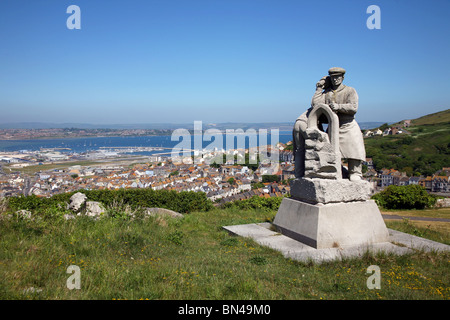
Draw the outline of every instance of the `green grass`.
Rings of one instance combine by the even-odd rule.
[[[34,174],[40,172],[53,170],[58,169],[66,169],[73,166],[80,166],[84,167],[91,166],[102,166],[115,165],[132,166],[129,164],[143,163],[141,162],[136,162],[140,159],[144,160],[148,160],[148,158],[143,156],[131,156],[128,158],[102,159],[96,160],[85,160],[69,161],[65,161],[54,163],[45,163],[41,165],[34,165],[26,166],[22,168],[14,167],[10,165],[5,165],[4,169],[6,173],[13,172],[20,172],[24,174]]]
[[[406,256],[397,256],[384,254],[375,255],[367,254],[360,258],[322,264],[302,263],[285,258],[278,252],[259,245],[249,239],[230,235],[221,228],[226,225],[271,221],[277,211],[244,210],[230,208],[186,214],[183,219],[156,217],[132,220],[107,217],[96,220],[81,216],[67,221],[59,218],[34,217],[33,221],[14,218],[0,219],[0,299],[244,299],[450,299],[450,280],[447,274],[450,266],[450,254],[416,252]],[[381,290],[369,290],[365,284],[369,276],[366,271],[371,264],[381,268]],[[69,290],[65,284],[70,275],[66,271],[69,265],[78,265],[81,270],[81,289]]]
[[[450,245],[449,233],[444,230],[436,230],[435,228],[431,228],[431,223],[427,222],[422,224],[418,224],[406,218],[401,221],[387,221],[386,224],[388,228],[394,229],[399,231],[428,239],[433,241],[440,242],[445,244]]]
[[[415,209],[410,210],[398,209],[387,209],[381,208],[381,212],[384,214],[388,214],[395,215],[410,217],[422,217],[439,218],[450,219],[450,208],[437,208]]]
[[[397,215],[405,218],[393,220],[390,219],[386,220],[386,225],[390,228],[427,238],[431,240],[441,242],[450,245],[450,223],[445,221],[419,220],[410,219],[416,217],[422,217],[450,219],[450,208],[427,208],[429,209],[415,210],[391,210],[383,209],[381,213],[391,215]]]
[[[413,120],[412,123],[415,125],[425,125],[432,124],[445,123],[449,123],[450,121],[450,109],[448,109],[435,113],[426,115],[422,117]]]

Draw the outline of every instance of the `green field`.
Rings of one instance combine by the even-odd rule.
[[[10,166],[4,166],[4,173],[15,172],[20,172],[26,174],[34,174],[38,172],[59,169],[66,169],[72,166],[76,166],[77,165],[82,166],[86,166],[99,165],[99,162],[93,161],[69,161],[71,162],[49,163],[40,165],[36,165],[26,166],[22,168],[14,168]]]
[[[5,218],[5,213],[0,221],[0,299],[215,299],[401,299],[450,299],[450,279],[448,275],[450,264],[450,253],[418,252],[405,256],[398,256],[383,254],[375,255],[367,254],[360,258],[322,264],[302,263],[284,258],[279,252],[263,247],[248,239],[229,235],[221,226],[257,222],[271,221],[277,212],[273,210],[239,209],[233,207],[203,212],[192,212],[180,219],[165,217],[153,217],[132,220],[117,216],[105,216],[98,220],[81,216],[68,221],[54,216],[35,215],[33,219]],[[370,265],[379,265],[381,272],[381,289],[369,290],[366,283],[369,276],[366,271]],[[81,288],[69,290],[65,284],[70,275],[66,272],[70,265],[80,266]],[[422,232],[424,237],[431,234],[426,230],[399,221],[399,227]],[[440,234],[446,243],[449,235]]]
[[[149,158],[140,156],[132,156],[128,158],[105,159],[101,160],[87,160],[71,161],[67,161],[52,163],[45,163],[41,165],[36,165],[26,166],[22,168],[19,168],[6,165],[3,168],[5,173],[15,172],[19,172],[32,175],[38,172],[43,172],[51,170],[62,169],[67,169],[73,166],[91,167],[96,166],[103,166],[116,165],[129,166],[134,163],[140,163],[145,162]]]

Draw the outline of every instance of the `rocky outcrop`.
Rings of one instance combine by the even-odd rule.
[[[175,218],[182,218],[183,216],[183,214],[167,209],[161,208],[146,208],[145,213],[145,215],[152,216],[160,215],[163,216],[167,216]]]
[[[94,217],[98,217],[104,214],[106,211],[105,207],[100,203],[99,202],[91,201],[87,201],[86,204],[86,209],[85,213],[87,216]]]
[[[75,212],[79,212],[82,208],[86,201],[87,197],[85,194],[78,192],[77,192],[70,198],[70,202],[68,208],[69,209]]]
[[[100,216],[106,212],[105,208],[100,202],[92,201],[87,201],[87,196],[81,192],[77,192],[70,198],[70,202],[68,208],[78,215],[83,214],[87,215],[87,216],[96,218]],[[66,215],[66,219],[71,217]]]
[[[61,213],[65,213],[63,216],[65,220],[73,219],[79,216],[83,215],[97,219],[106,214],[109,210],[102,203],[95,201],[89,201],[86,195],[80,192],[77,192],[71,196],[69,203],[66,206],[64,211],[64,206],[58,205],[61,209]],[[109,209],[120,213],[131,218],[157,216],[161,216],[175,218],[182,218],[183,214],[168,209],[155,207],[151,208],[138,208],[133,211],[128,205],[124,206],[123,204],[113,204]],[[19,210],[13,215],[20,219],[33,219],[32,212],[25,210]],[[13,214],[4,215],[0,215],[0,218],[12,218]],[[136,214],[137,211],[140,214]]]

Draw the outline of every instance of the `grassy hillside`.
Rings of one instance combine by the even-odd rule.
[[[367,156],[373,158],[376,169],[391,168],[407,172],[408,174],[425,175],[431,175],[444,167],[450,167],[450,109],[444,111],[432,114],[413,120],[412,121],[412,126],[407,129],[411,134],[404,134],[382,137],[378,136],[365,139],[366,152]]]
[[[423,252],[419,251],[405,256],[367,254],[359,258],[321,264],[303,263],[284,258],[279,252],[259,245],[249,239],[231,236],[223,230],[222,226],[272,220],[277,210],[245,210],[234,208],[220,209],[216,208],[208,212],[193,212],[180,219],[165,217],[151,217],[143,219],[128,219],[123,216],[105,216],[98,220],[82,216],[70,220],[33,214],[33,219],[1,218],[0,226],[0,299],[169,299],[173,300],[208,299],[277,299],[281,300],[298,299],[450,299],[450,279],[447,275],[450,261],[448,253]],[[370,265],[379,265],[382,275],[381,290],[369,290],[366,285],[369,275],[365,272]],[[69,275],[66,270],[71,264],[80,267],[81,285],[80,290],[69,290],[66,285]],[[413,227],[414,232],[420,231],[420,227]]]
[[[431,114],[412,120],[412,124],[415,126],[422,125],[433,125],[445,123],[450,123],[450,109],[446,110]]]

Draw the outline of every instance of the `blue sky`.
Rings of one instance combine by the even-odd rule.
[[[191,123],[195,120],[210,122],[292,122],[309,107],[316,83],[332,66],[340,66],[348,70],[343,84],[354,87],[359,95],[359,110],[356,117],[359,122],[374,121],[392,122],[420,116],[449,108],[450,68],[450,1],[373,0],[313,1],[287,0],[69,0],[0,0],[0,122],[78,122],[99,124],[136,123]],[[370,30],[366,27],[367,7],[373,3],[381,8],[381,30]],[[66,27],[67,7],[73,4],[81,8],[81,30],[70,30]]]

